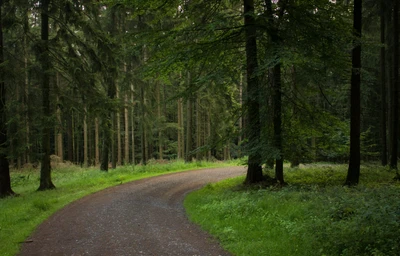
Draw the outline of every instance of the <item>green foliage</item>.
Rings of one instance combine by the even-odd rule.
[[[356,188],[349,188],[341,186],[346,175],[346,165],[314,164],[309,166],[292,169],[288,169],[286,173],[286,180],[290,185],[281,189],[273,187],[265,188],[242,187],[243,177],[232,179],[215,184],[207,186],[201,190],[189,194],[185,201],[185,206],[191,220],[199,224],[206,230],[221,240],[222,246],[235,255],[391,255],[398,255],[400,240],[400,203],[398,199],[400,195],[400,184],[392,182],[394,174],[381,167],[373,166],[362,166],[360,181],[363,185]]]

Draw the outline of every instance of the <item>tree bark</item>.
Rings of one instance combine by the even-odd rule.
[[[397,170],[398,146],[398,142],[399,136],[398,137],[399,130],[398,132],[399,126],[399,86],[400,88],[399,79],[399,34],[398,36],[399,31],[398,8],[399,4],[398,1],[394,1],[393,14],[393,80],[392,103],[392,134],[392,146],[390,164],[391,169]]]
[[[243,0],[244,10],[244,20],[246,44],[245,42],[246,54],[247,80],[247,92],[246,99],[248,119],[247,131],[248,145],[249,150],[248,167],[245,183],[250,184],[259,182],[263,180],[263,177],[261,165],[261,156],[258,149],[260,138],[260,128],[259,99],[259,79],[256,73],[258,67],[256,33],[254,6],[254,0]]]
[[[381,93],[381,123],[380,127],[381,143],[381,164],[386,167],[388,158],[387,153],[387,132],[386,134],[387,126],[387,118],[386,114],[387,108],[387,104],[386,93],[387,95],[386,86],[386,61],[385,32],[386,27],[385,20],[385,6],[384,1],[381,1],[380,10],[380,28],[381,32],[380,36],[381,42],[380,57]]]
[[[201,120],[200,101],[200,95],[198,92],[196,99],[196,149],[197,147],[196,156],[196,160],[198,160],[198,161],[202,159],[202,154],[199,149],[202,145],[201,144]]]
[[[61,163],[64,159],[64,156],[63,151],[64,147],[63,146],[63,131],[62,126],[63,128],[62,121],[62,116],[61,109],[59,105],[59,98],[57,95],[57,103],[58,103],[56,112],[57,120],[57,143],[57,154],[60,159]],[[59,76],[57,73],[57,87],[61,86],[60,85],[59,80]]]
[[[31,157],[32,151],[31,153],[30,138],[30,121],[29,108],[30,110],[29,101],[29,73],[28,69],[29,49],[28,41],[29,23],[29,12],[27,9],[24,15],[24,19],[23,23],[25,33],[24,38],[24,67],[25,89],[24,87],[25,93],[24,101],[25,107],[25,127],[26,131],[25,135],[26,137],[25,142],[27,146],[26,149],[26,163],[30,163],[31,161]]]
[[[187,101],[187,107],[186,134],[186,144],[185,161],[187,162],[191,162],[192,158],[191,152],[192,150],[192,118],[193,106],[191,97],[189,97]]]
[[[120,108],[118,108],[116,112],[116,120],[117,146],[117,165],[119,165],[120,166],[122,162],[122,145],[121,126],[121,121]],[[117,86],[116,97],[119,101],[120,98],[119,91],[119,86]]]
[[[73,117],[73,112],[71,109],[68,114],[66,120],[67,118],[67,160],[71,162],[75,161],[74,160],[73,158],[74,146],[74,138],[73,133],[74,135],[73,128],[73,122],[72,115]]]
[[[95,165],[97,166],[100,162],[100,158],[99,141],[99,121],[97,116],[95,119]]]
[[[84,109],[83,126],[83,153],[84,151],[83,163],[85,167],[89,166],[88,155],[88,132],[87,115],[87,109],[85,105]]]
[[[134,86],[135,85],[131,84],[131,155],[132,153],[131,159],[133,166],[135,163],[135,121],[134,112],[135,104],[134,99],[135,101],[134,92]]]
[[[109,119],[111,119],[109,117],[105,117],[102,121],[102,138],[103,136],[102,143],[102,148],[101,152],[102,156],[101,161],[100,170],[108,172],[109,160],[109,153],[111,134],[111,123]]]
[[[274,145],[277,150],[279,155],[275,158],[275,178],[280,184],[284,184],[283,165],[283,157],[282,134],[282,104],[281,81],[281,63],[277,63],[273,69],[273,90],[274,94],[273,98],[274,102],[273,120],[274,128]]]
[[[146,135],[145,116],[145,96],[144,85],[142,84],[140,89],[141,91],[140,97],[141,113],[141,150],[142,160],[142,164],[145,165],[147,164],[147,142]]]
[[[162,131],[161,127],[162,123],[161,105],[160,86],[159,81],[158,83],[157,81],[156,88],[157,106],[157,117],[159,121],[158,124],[158,143],[159,159],[162,160],[163,158],[163,144]]]
[[[211,111],[209,108],[207,115],[207,119],[206,123],[207,127],[207,142],[209,146],[209,148],[207,152],[207,158],[210,162],[212,159],[212,154],[211,147],[212,143],[211,138]]]
[[[280,58],[277,47],[282,43],[278,35],[278,31],[275,24],[274,19],[271,0],[265,1],[266,5],[267,16],[269,25],[267,31],[271,39],[274,48],[274,57],[276,62],[274,66],[271,71],[272,76],[271,83],[272,81],[273,99],[273,108],[274,146],[278,153],[275,159],[275,177],[277,181],[281,184],[285,184],[284,180],[283,169],[283,156],[282,133],[282,106],[281,65]]]
[[[42,47],[39,59],[42,71],[41,92],[42,90],[42,107],[43,111],[42,122],[42,155],[40,175],[40,185],[38,190],[43,190],[54,189],[55,187],[51,180],[50,145],[51,131],[50,127],[51,125],[49,121],[52,115],[50,105],[50,81],[49,72],[50,68],[48,43],[49,39],[49,17],[48,15],[50,0],[43,0],[40,2],[41,6],[41,33]]]
[[[192,119],[193,109],[193,104],[192,93],[190,90],[189,95],[187,101],[187,113],[186,136],[186,145],[185,160],[186,162],[190,162],[192,161],[192,157],[191,153],[193,144],[192,135],[193,123]],[[187,86],[190,87],[191,85],[191,75],[189,71],[188,73],[187,82]]]
[[[181,140],[182,142],[181,129],[182,131],[181,122],[181,99],[180,97],[177,101],[177,127],[178,125],[177,132],[177,157],[178,159],[182,159],[183,157],[181,153],[182,152],[181,148],[182,144]]]
[[[124,139],[124,164],[126,165],[130,162],[129,159],[130,154],[129,149],[129,120],[128,101],[128,94],[125,94],[124,101],[124,134],[125,132]]]
[[[116,133],[116,111],[114,108],[113,111],[111,114],[111,154],[111,168],[114,169],[116,168],[117,162],[117,152]]]
[[[0,69],[0,132],[0,198],[6,197],[15,194],[11,187],[11,182],[10,175],[9,164],[7,156],[8,149],[7,144],[7,131],[6,100],[6,86],[4,80],[4,71]],[[0,64],[4,64],[4,55],[3,32],[3,26],[2,22],[3,20],[2,16],[3,6],[3,0],[0,3]]]
[[[360,39],[361,41],[362,19],[362,0],[354,0],[354,22],[353,24],[355,36],[354,43],[354,47],[352,51],[352,64],[351,87],[351,94],[350,98],[351,104],[350,114],[351,112],[350,131],[350,155],[348,171],[346,180],[345,184],[350,186],[357,185],[359,181],[360,169],[360,99],[361,69],[361,46]]]

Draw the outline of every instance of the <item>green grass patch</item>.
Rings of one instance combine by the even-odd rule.
[[[267,255],[271,256],[294,255],[339,255],[347,256],[360,255],[398,255],[400,248],[400,183],[392,181],[395,174],[382,167],[374,166],[363,166],[361,170],[360,185],[354,188],[343,187],[348,167],[343,165],[316,164],[294,169],[285,169],[286,180],[290,185],[283,188],[271,187],[267,188],[257,187],[242,187],[243,177],[234,178],[215,184],[211,184],[198,191],[189,194],[185,200],[185,207],[190,219],[212,234],[220,240],[223,247],[235,255]]]
[[[15,255],[19,250],[21,243],[33,232],[36,227],[50,216],[56,211],[68,204],[84,196],[109,187],[135,180],[174,172],[205,168],[229,166],[236,165],[240,163],[239,161],[224,162],[200,162],[186,163],[182,161],[175,161],[159,163],[156,161],[151,161],[147,166],[124,166],[108,172],[102,172],[96,168],[81,168],[71,165],[62,165],[53,169],[52,174],[53,182],[58,189],[46,191],[36,191],[39,185],[39,170],[33,169],[15,170],[11,172],[11,179],[13,190],[20,196],[0,199],[0,255]]]

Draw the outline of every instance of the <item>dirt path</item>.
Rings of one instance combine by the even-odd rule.
[[[229,167],[172,174],[141,180],[110,188],[86,197],[69,205],[55,214],[51,218],[44,222],[28,240],[33,242],[23,244],[20,255],[38,255],[42,256],[65,255],[97,255],[117,256],[128,255],[151,255],[155,256],[168,255],[229,255],[210,236],[188,221],[182,203],[185,195],[189,192],[199,188],[208,183],[240,175],[245,173],[245,167]]]

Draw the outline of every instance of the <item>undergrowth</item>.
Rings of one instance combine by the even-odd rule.
[[[39,169],[32,169],[13,170],[11,173],[12,188],[19,196],[0,199],[0,255],[5,255],[9,256],[14,255],[19,251],[19,247],[38,225],[46,219],[56,211],[68,204],[84,196],[106,188],[139,179],[173,172],[196,169],[237,165],[240,161],[225,162],[200,162],[186,163],[182,161],[178,161],[164,162],[150,161],[148,165],[124,166],[109,170],[108,172],[102,172],[95,168],[82,168],[72,165],[56,165],[52,172],[52,178],[53,182],[57,188],[55,190],[43,191],[37,191],[39,184]]]
[[[363,166],[361,170],[360,185],[354,188],[342,187],[346,176],[347,166],[342,165],[310,165],[295,169],[285,168],[285,177],[289,185],[283,188],[273,187],[246,187],[242,185],[244,177],[231,179],[215,184],[211,184],[200,190],[189,194],[185,201],[185,207],[191,220],[199,224],[221,241],[223,247],[235,255],[277,255],[327,255],[331,256],[376,255],[399,255],[400,247],[400,184],[393,181],[394,173],[377,166]]]

